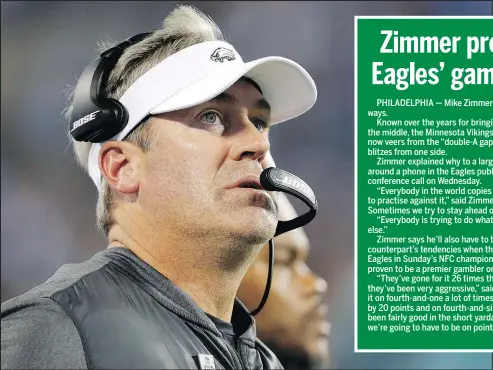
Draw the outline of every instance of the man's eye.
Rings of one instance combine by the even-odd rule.
[[[268,127],[268,126],[267,122],[262,119],[253,119],[251,122],[256,128],[259,132],[261,132]]]
[[[281,259],[276,259],[274,260],[274,264],[281,266],[285,266],[287,267],[291,266],[294,262],[291,258],[279,258]]]
[[[201,121],[205,122],[207,124],[211,125],[222,124],[222,119],[220,114],[214,111],[208,111],[201,116]]]
[[[275,265],[284,266],[288,266],[288,262],[284,260],[275,260],[274,263]]]

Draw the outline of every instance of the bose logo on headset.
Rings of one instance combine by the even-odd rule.
[[[293,185],[294,187],[301,188],[302,184],[298,181],[293,179],[292,177],[288,176],[284,176],[284,177],[281,181],[281,182],[286,184],[287,185]]]
[[[96,114],[101,111],[97,110],[73,122],[71,131],[75,130],[76,129],[84,124],[94,120],[95,118],[96,120]]]
[[[314,194],[311,188],[302,180],[296,176],[286,172],[287,171],[280,170],[276,168],[272,168],[269,172],[275,174],[271,178],[280,185],[287,186],[287,187],[299,192],[309,199],[311,203],[316,203],[316,199]]]
[[[285,176],[281,179],[277,179],[282,183],[292,186],[299,189],[299,190],[304,191],[306,190],[306,186],[302,183],[299,181],[294,179],[293,177],[284,175]]]

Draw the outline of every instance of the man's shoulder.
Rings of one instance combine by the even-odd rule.
[[[284,368],[280,361],[274,352],[263,342],[257,337],[255,340],[255,346],[257,350],[261,353],[261,355],[267,363],[267,367],[266,368],[272,369],[283,370]]]
[[[39,306],[40,301],[44,303],[40,306],[51,303],[54,304],[56,295],[64,292],[73,289],[75,285],[82,283],[85,279],[89,279],[98,274],[103,270],[110,260],[105,253],[101,252],[89,259],[80,263],[67,264],[60,267],[48,280],[24,293],[8,300],[1,304],[1,316],[3,320],[12,313],[22,309],[34,309]]]
[[[76,264],[68,264],[61,267],[45,282],[24,293],[1,304],[2,356],[2,368],[87,368],[86,360],[81,338],[76,325],[67,307],[59,297],[69,297],[78,296],[68,292],[73,292],[76,285],[82,282],[88,277],[99,272],[107,263],[102,257],[97,255],[89,260]]]

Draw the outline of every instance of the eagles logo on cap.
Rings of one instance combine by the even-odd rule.
[[[229,49],[223,47],[219,47],[212,53],[211,58],[214,61],[223,63],[225,59],[227,61],[231,61],[236,59],[233,51]]]

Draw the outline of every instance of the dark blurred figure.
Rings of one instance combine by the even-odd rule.
[[[302,369],[329,368],[329,337],[331,325],[327,319],[328,307],[322,303],[327,289],[327,283],[308,268],[305,262],[310,248],[308,239],[303,229],[299,228],[275,238],[275,253],[273,279],[267,302],[259,314],[255,317],[258,337],[276,354],[285,369]],[[238,292],[239,299],[251,310],[257,307],[263,295],[267,278],[269,258],[269,249],[266,245],[248,271],[243,279]],[[286,196],[280,193],[278,200],[280,220],[287,220],[298,216]]]

